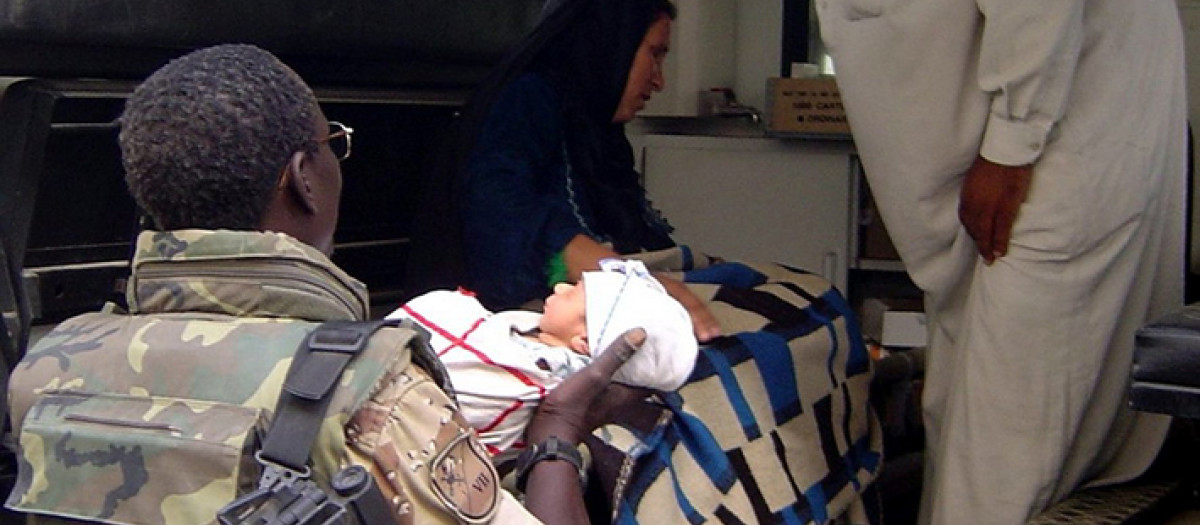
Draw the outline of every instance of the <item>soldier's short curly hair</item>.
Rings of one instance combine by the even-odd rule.
[[[128,187],[135,200],[159,227],[166,230],[190,228],[251,230],[258,227],[277,181],[293,152],[316,150],[312,127],[319,107],[312,90],[294,71],[269,52],[251,45],[231,44],[200,49],[170,62],[147,78],[131,95],[120,118],[119,142]]]

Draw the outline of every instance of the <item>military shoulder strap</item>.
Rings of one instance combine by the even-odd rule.
[[[393,326],[400,323],[380,320],[363,322],[345,321],[323,323],[310,333],[302,342],[289,369],[270,427],[256,458],[263,468],[257,489],[239,498],[219,511],[218,518],[223,525],[288,523],[297,525],[347,523],[347,517],[362,525],[392,523],[388,506],[369,473],[361,466],[350,466],[336,473],[331,481],[332,493],[328,493],[310,479],[311,471],[307,463],[331,397],[331,391],[348,363],[365,348],[372,334],[384,325]]]

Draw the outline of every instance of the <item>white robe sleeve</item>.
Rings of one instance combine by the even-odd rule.
[[[980,48],[978,79],[980,88],[991,95],[991,108],[980,151],[983,157],[996,163],[1014,166],[1032,164],[1038,159],[1055,125],[1064,114],[1083,39],[1083,13],[1085,0],[976,0],[985,19]]]

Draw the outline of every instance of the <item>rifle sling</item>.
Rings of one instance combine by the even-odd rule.
[[[302,341],[291,365],[276,407],[274,417],[260,452],[262,458],[296,471],[304,471],[326,411],[332,397],[330,393],[348,363],[365,348],[372,334],[382,326],[397,324],[392,321],[379,320],[375,321],[336,321],[321,324]]]

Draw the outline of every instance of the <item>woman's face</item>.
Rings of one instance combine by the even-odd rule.
[[[666,84],[662,72],[662,64],[669,50],[671,19],[665,14],[660,14],[648,30],[635,55],[623,94],[613,118],[613,123],[624,123],[633,119],[637,112],[643,109],[653,93],[661,91]]]

